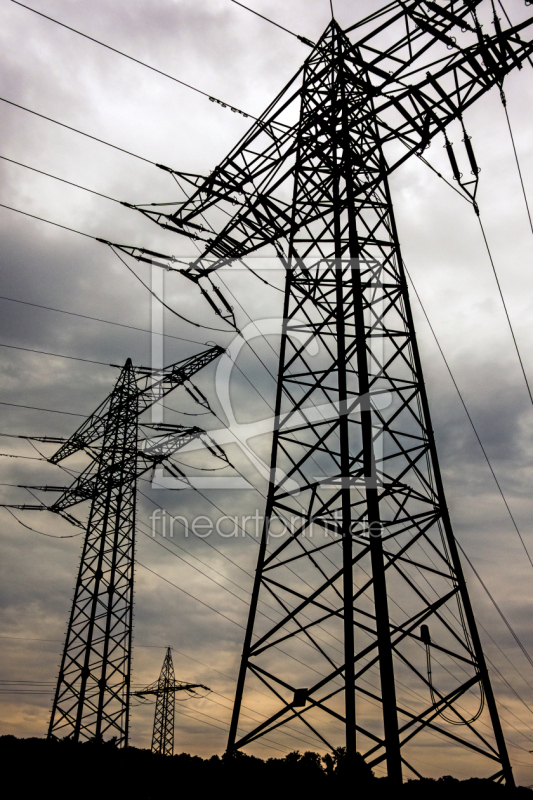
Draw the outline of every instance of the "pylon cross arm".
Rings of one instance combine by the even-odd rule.
[[[344,79],[348,85],[353,80],[353,110],[359,126],[368,114],[369,124],[377,119],[382,144],[400,139],[408,150],[388,165],[375,177],[377,183],[412,156],[424,149],[434,137],[485,93],[533,54],[533,42],[522,40],[519,34],[533,24],[533,17],[504,30],[499,27],[494,35],[482,35],[466,19],[476,4],[464,3],[458,7],[456,3],[441,8],[434,3],[424,3],[429,9],[422,14],[420,2],[402,3],[402,14],[411,21],[409,35],[378,55],[370,45],[372,34],[352,45],[339,28],[346,65]],[[282,167],[295,151],[301,124],[296,123],[279,134],[278,140],[264,139],[267,122],[271,125],[288,105],[301,97],[305,87],[305,70],[302,88],[294,91],[294,78],[269,108],[264,119],[256,122],[244,140],[203,182],[178,211],[169,213],[139,209],[154,222],[176,232],[204,239],[204,251],[191,265],[181,270],[183,274],[196,279],[205,273],[206,257],[218,259],[219,263],[210,265],[210,271],[224,265],[228,259],[249,255],[265,245],[287,238],[295,224],[285,200],[274,195],[294,169]],[[220,203],[237,206],[224,228],[217,233],[197,230],[195,220]],[[416,65],[428,50],[427,35],[451,48],[450,55],[429,65],[428,71],[419,78],[422,67]],[[450,36],[456,26],[477,34],[477,42],[461,48]],[[307,60],[308,66],[321,48],[326,53],[328,42],[323,37]],[[411,57],[402,59],[400,49],[408,44]],[[384,67],[392,59],[396,69],[389,73]],[[300,223],[303,228],[309,221],[303,218]],[[397,14],[389,24],[398,20]]]

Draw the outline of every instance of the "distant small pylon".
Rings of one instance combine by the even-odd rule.
[[[172,755],[174,747],[174,731],[175,693],[179,691],[186,691],[192,694],[196,694],[193,689],[200,688],[210,691],[208,687],[198,684],[192,684],[176,681],[170,646],[168,648],[158,680],[144,689],[132,693],[132,695],[140,697],[151,695],[156,695],[156,705],[151,749],[153,754]]]

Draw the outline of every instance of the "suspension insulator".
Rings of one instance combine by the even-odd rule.
[[[420,637],[423,643],[427,645],[431,644],[431,639],[428,625],[423,625],[421,626],[420,631]]]
[[[447,139],[445,145],[450,162],[455,180],[460,182],[462,175],[459,170],[458,166],[453,149],[452,145]]]
[[[465,132],[465,136],[463,140],[465,145],[471,168],[471,174],[475,176],[480,173],[480,169],[477,164],[471,142],[471,138]]]

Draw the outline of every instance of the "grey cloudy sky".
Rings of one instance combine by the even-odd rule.
[[[419,161],[413,159],[393,175],[391,187],[405,260],[529,549],[533,553],[532,410],[475,214],[465,202]],[[7,1],[0,0],[1,96],[176,170],[208,173],[248,129],[249,120]],[[134,684],[145,685],[157,678],[166,645],[173,645],[177,676],[209,685],[217,694],[180,705],[176,719],[176,749],[206,755],[223,752],[257,549],[252,538],[204,539],[176,537],[166,551],[140,534],[138,560],[233,620],[234,625],[140,566],[137,570]],[[150,329],[150,296],[108,249],[94,241],[0,208],[1,252],[0,342],[109,363],[150,363],[150,335],[12,301],[18,300]],[[34,1],[31,6],[257,116],[298,68],[309,50],[294,38],[226,0]],[[412,299],[449,505],[456,534],[526,646],[532,653],[530,567],[417,301]],[[1,639],[0,680],[54,683],[80,550],[80,539],[50,539],[25,529],[0,508],[2,551],[0,594],[0,631]],[[464,116],[481,171],[479,194],[481,213],[528,375],[533,379],[533,243],[499,94],[493,90]],[[132,203],[171,201],[180,195],[170,177],[155,167],[2,103],[0,155]],[[192,244],[161,231],[132,210],[0,160],[0,202],[101,238],[192,256]],[[0,347],[2,401],[88,415],[110,390],[118,372],[110,367]],[[138,517],[146,527],[155,504],[186,517],[262,514],[264,481],[234,444],[227,453],[260,491],[242,491],[234,498],[218,490],[201,497],[190,491],[164,492],[143,485]],[[487,655],[528,705],[533,708],[532,670],[467,567],[470,589]],[[518,780],[533,784],[533,714],[494,671],[494,682]],[[533,93],[530,65],[506,78],[505,89],[526,189],[533,191]],[[230,385],[239,422],[268,418],[275,385],[256,358],[244,352]],[[0,734],[45,735],[52,695],[12,693],[12,684],[0,684]],[[329,21],[329,0],[255,0],[249,5],[299,34],[316,41]],[[68,436],[80,421],[75,417],[0,405],[0,432]],[[252,319],[280,314],[280,293],[259,291],[250,276],[237,272],[224,278]],[[231,336],[189,326],[166,314],[165,362],[170,363],[200,349],[170,336],[229,344]],[[192,285],[167,273],[165,298],[178,311],[217,328],[219,323]],[[0,457],[2,484],[61,482],[56,468],[34,461]],[[253,751],[265,757],[290,749],[317,749],[312,743],[278,733]],[[153,706],[133,709],[132,744],[150,746]],[[339,23],[346,27],[382,3],[335,1]],[[64,521],[30,512],[21,519],[33,528],[56,536],[73,533]],[[449,771],[443,751],[429,747],[417,754],[420,769],[430,775]],[[441,139],[436,138],[425,155],[439,172],[452,179]],[[28,443],[3,437],[0,452],[37,457]],[[3,502],[32,502],[24,490],[2,486]],[[175,393],[168,407],[195,412],[191,399]],[[525,16],[523,0],[504,3],[513,20]],[[213,397],[214,367],[198,381]],[[263,345],[262,356],[274,370],[275,355]],[[268,436],[255,441],[259,453],[268,452]],[[457,766],[458,778],[470,774],[467,760]],[[217,421],[204,415],[197,423],[215,429]],[[149,267],[137,267],[138,275],[150,281]],[[459,129],[450,134],[461,155]],[[194,419],[169,412],[169,421]],[[249,320],[237,306],[240,326]]]

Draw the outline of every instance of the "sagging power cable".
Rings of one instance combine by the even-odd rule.
[[[97,191],[88,188],[67,180],[30,166],[5,156],[0,155],[0,159],[40,174],[66,184],[111,201],[123,205],[121,202],[109,196]]]
[[[533,406],[533,395],[525,369],[521,353],[510,316],[492,254],[481,218],[479,206],[476,201],[476,197],[478,185],[478,177],[480,170],[477,164],[471,141],[471,137],[467,134],[462,116],[459,117],[463,132],[463,140],[471,168],[472,179],[464,180],[459,168],[452,145],[444,129],[445,146],[452,170],[454,179],[467,195],[476,214],[495,280],[520,366],[530,400]],[[500,86],[501,99],[505,109],[505,97]],[[525,191],[520,170],[518,166],[523,190],[525,198]],[[526,206],[529,214],[529,207],[526,200]],[[515,151],[515,155],[518,165],[518,160]],[[533,232],[533,223],[531,227]]]
[[[301,36],[286,28],[280,24],[270,19],[262,14],[235,0],[230,0],[232,2],[257,16],[273,25],[282,30],[288,33],[303,43],[311,47],[315,47],[315,43],[314,43],[305,37]]]
[[[157,167],[161,167],[163,166],[151,160],[118,146],[66,124],[7,99],[0,96],[0,101],[25,111],[31,114],[51,122],[59,126],[77,133],[85,137],[93,140],[145,162]]]
[[[484,590],[517,644],[530,665],[533,668],[533,660],[510,624],[491,593],[459,542],[457,542],[458,546],[470,567],[481,584]]]
[[[79,313],[47,306],[31,302],[0,295],[0,300],[3,300],[38,308],[88,320],[116,326],[140,332],[146,333],[197,345],[205,346],[206,343],[166,333],[161,333],[131,325],[101,318],[97,318],[89,315]]]
[[[73,232],[100,243],[107,244],[119,259],[153,297],[172,313],[183,321],[196,327],[218,332],[227,333],[227,330],[221,329],[195,322],[180,314],[169,306],[150,289],[147,285],[121,257],[109,242],[94,236],[69,227],[7,205],[0,203],[0,207],[7,209],[59,228]]]
[[[61,539],[69,539],[78,537],[85,534],[85,530],[83,530],[78,533],[70,535],[56,535],[48,534],[33,528],[29,526],[20,520],[11,509],[6,506],[2,507],[23,527],[30,531],[48,538]]]
[[[66,359],[106,366],[114,366],[108,363],[95,360],[54,353],[21,346],[17,346],[9,344],[0,343],[0,347],[3,347],[38,354],[42,354],[54,357]]]
[[[204,91],[155,67],[117,49],[66,24],[16,0],[11,0],[16,4],[72,32],[136,63],[150,70],[208,98],[209,100],[246,118],[250,117],[256,121],[257,118],[228,103],[224,102]]]
[[[486,247],[490,262],[506,317],[518,359],[520,367],[532,405],[533,405],[533,394],[526,374],[524,365],[521,354],[513,327],[500,283],[491,251],[481,219],[479,211],[476,211],[484,242]]]
[[[421,625],[421,638],[425,645],[426,651],[426,658],[428,681],[431,699],[434,706],[437,710],[438,715],[446,722],[456,726],[469,725],[475,722],[481,715],[483,711],[485,703],[485,695],[483,686],[483,682],[479,679],[480,693],[480,703],[477,711],[467,720],[452,718],[446,715],[444,708],[437,708],[442,703],[436,696],[432,676],[431,653],[431,639],[428,625]],[[447,701],[446,705],[449,705],[453,709],[453,701],[462,694],[462,689],[459,688],[456,695],[452,695]],[[476,663],[472,653],[470,653],[474,664]],[[479,672],[476,664],[476,673],[479,678]]]
[[[195,322],[187,318],[176,311],[162,300],[135,272],[119,254],[110,243],[110,248],[117,257],[143,286],[150,294],[155,299],[165,308],[171,313],[183,321],[196,327],[217,332],[227,333],[228,331],[224,329],[220,329]]]
[[[404,268],[412,288],[417,298],[424,316],[427,322],[438,348],[467,417],[498,489],[510,518],[531,566],[533,567],[533,562],[526,545],[495,472],[464,399],[432,324],[429,318],[424,305],[408,270],[404,262]]]
[[[522,192],[525,204],[530,228],[533,234],[533,223],[522,173],[520,165],[513,132],[508,111],[506,98],[502,87],[500,93],[501,99],[505,114],[510,136],[512,147],[520,181]]]

